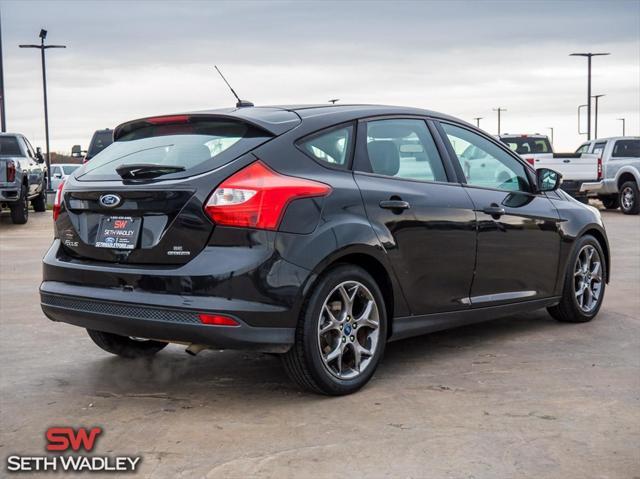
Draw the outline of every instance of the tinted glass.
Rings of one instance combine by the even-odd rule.
[[[93,157],[99,153],[103,150],[108,146],[113,143],[113,130],[106,131],[96,132],[93,137],[88,151],[86,156]]]
[[[636,139],[631,140],[617,140],[614,147],[612,156],[615,157],[628,158],[633,157],[637,158],[640,157],[640,140]]]
[[[371,172],[388,176],[417,180],[446,182],[447,178],[442,162],[433,139],[424,120],[402,119],[371,121],[367,123],[367,152]]]
[[[19,146],[17,138],[12,136],[0,136],[0,156],[23,156]]]
[[[99,180],[120,179],[115,170],[118,166],[137,164],[148,164],[168,166],[180,166],[185,168],[185,172],[163,176],[163,179],[188,176],[192,171],[196,174],[222,165],[226,161],[214,161],[226,151],[231,150],[241,154],[257,145],[254,138],[264,141],[264,136],[248,125],[239,122],[207,120],[184,124],[153,125],[136,129],[124,135],[84,165],[78,177],[84,180]],[[245,144],[246,148],[233,148]]]
[[[304,150],[318,161],[334,166],[346,167],[348,160],[348,154],[353,136],[353,128],[350,124],[349,126],[339,128],[317,134],[302,140],[299,144]]]
[[[508,145],[511,150],[519,154],[529,154],[548,153],[552,153],[552,149],[549,141],[547,138],[533,137],[516,137],[514,138],[504,138],[500,140]]]
[[[499,147],[487,139],[469,130],[452,125],[443,122],[442,126],[456,154],[465,175],[468,184],[489,188],[512,191],[530,191],[525,166]]]

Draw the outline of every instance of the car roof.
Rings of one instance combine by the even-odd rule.
[[[592,142],[599,142],[613,140],[636,140],[640,139],[640,136],[620,136],[616,137],[610,137],[593,139],[585,143]]]
[[[409,107],[380,105],[354,104],[306,104],[302,105],[280,105],[224,108],[187,112],[180,113],[176,115],[216,116],[245,121],[274,135],[279,135],[294,128],[304,121],[312,120],[319,128],[364,117],[392,115],[410,115],[425,116],[461,121],[448,115],[429,110]],[[152,117],[146,117],[121,124],[115,128],[114,136],[116,140],[124,133],[125,127]],[[159,115],[160,116],[172,116],[172,115]]]

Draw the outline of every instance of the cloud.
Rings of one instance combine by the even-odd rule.
[[[484,115],[483,127],[495,124],[491,108],[500,105],[508,108],[503,119],[504,128],[531,131],[554,125],[558,147],[571,150],[583,139],[576,134],[576,108],[586,98],[586,61],[567,57],[571,51],[599,50],[612,51],[611,57],[594,59],[594,93],[601,93],[601,134],[618,134],[617,117],[627,116],[627,131],[637,133],[640,123],[640,3],[636,2],[406,2],[86,2],[19,2],[6,0],[1,2],[9,129],[21,131],[38,144],[43,144],[42,95],[37,52],[15,49],[16,44],[34,41],[42,25],[49,30],[48,42],[68,44],[68,49],[48,52],[51,136],[54,149],[68,151],[73,143],[87,145],[91,132],[138,116],[232,105],[233,99],[211,67],[217,62],[241,95],[259,104],[324,102],[333,97],[348,102],[402,104],[439,110],[468,119]]]

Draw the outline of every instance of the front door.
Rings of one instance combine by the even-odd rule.
[[[368,217],[389,257],[412,313],[416,315],[469,308],[467,300],[472,279],[476,250],[476,216],[473,210],[473,204],[461,185],[454,182],[455,173],[450,165],[443,161],[427,123],[422,119],[395,119],[361,121],[358,130],[354,177],[361,191]]]
[[[444,122],[440,124],[445,137],[449,143],[451,154],[459,163],[459,169],[466,179],[465,190],[473,201],[478,223],[478,248],[475,275],[471,289],[470,300],[472,306],[489,306],[501,303],[535,299],[552,296],[556,280],[561,238],[559,228],[559,214],[549,199],[543,194],[535,194],[526,167],[522,161],[491,140],[465,127]]]

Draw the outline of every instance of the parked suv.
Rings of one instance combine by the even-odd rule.
[[[25,224],[28,220],[30,202],[36,212],[44,212],[46,208],[46,167],[42,156],[39,150],[34,150],[28,140],[21,134],[0,133],[0,209],[6,207],[10,208],[12,222],[16,224]]]
[[[116,127],[112,145],[72,174],[58,191],[54,207],[55,239],[44,259],[41,305],[48,318],[86,328],[94,342],[105,351],[126,357],[151,356],[171,342],[187,343],[192,354],[206,347],[256,350],[279,353],[290,376],[303,387],[325,394],[350,394],[371,379],[388,341],[544,307],[559,321],[586,322],[597,316],[609,276],[609,246],[599,212],[558,190],[559,174],[543,168],[536,171],[502,143],[470,125],[449,116],[420,109],[374,106],[326,105],[299,107],[249,107],[138,119]],[[466,176],[458,152],[467,152],[466,161],[486,161],[508,175],[486,174],[478,182]]]
[[[613,138],[603,138],[584,143],[578,148],[577,152],[594,154],[598,157],[601,170],[600,181],[583,183],[581,187],[581,191],[592,196],[596,195],[607,209],[617,209],[619,206],[624,214],[640,214],[640,137],[615,137]]]

